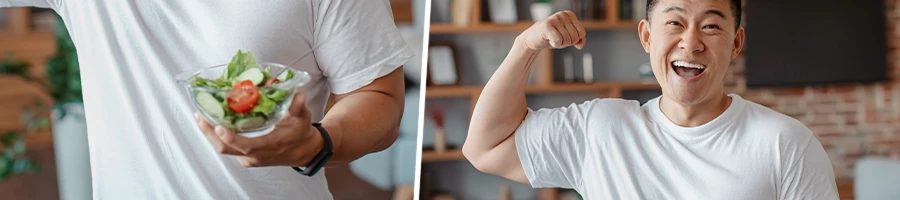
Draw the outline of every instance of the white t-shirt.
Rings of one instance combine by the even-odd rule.
[[[516,132],[517,150],[527,177],[533,187],[551,187],[574,188],[587,199],[819,199],[838,199],[832,166],[822,146],[809,129],[797,120],[731,94],[732,102],[724,113],[706,124],[694,127],[682,127],[671,122],[659,109],[659,96],[641,106],[638,101],[617,99],[599,99],[555,109],[530,110]]]
[[[322,120],[324,106],[330,92],[340,94],[353,91],[396,69],[414,55],[396,29],[388,0],[285,0],[263,1],[236,0],[220,1],[102,0],[75,1],[59,0],[0,0],[0,7],[15,6],[51,7],[62,16],[78,50],[87,122],[94,195],[96,199],[331,199],[323,173],[308,177],[299,174],[289,167],[244,168],[232,156],[217,154],[198,128],[193,117],[194,111],[183,88],[173,78],[182,72],[225,63],[240,49],[254,52],[260,60],[287,64],[320,42],[324,42],[313,56],[308,56],[290,67],[309,72],[313,80],[303,88],[307,94],[313,121]]]

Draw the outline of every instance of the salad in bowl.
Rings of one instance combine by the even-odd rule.
[[[258,62],[254,54],[250,52],[238,51],[228,64],[218,65],[184,73],[178,76],[178,80],[186,89],[195,108],[212,126],[220,125],[242,135],[252,137],[267,133],[284,114],[290,105],[294,95],[305,84],[311,80],[308,73],[290,68],[281,64],[269,62]]]

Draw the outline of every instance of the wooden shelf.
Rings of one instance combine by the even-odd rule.
[[[465,157],[460,149],[450,149],[443,153],[438,153],[432,150],[427,151],[423,150],[422,153],[422,158],[421,162],[425,163],[426,162],[435,162],[452,161],[456,161],[465,160]]]
[[[656,81],[624,81],[622,82],[597,82],[588,84],[588,83],[566,83],[546,85],[547,86],[537,85],[529,86],[525,89],[527,94],[557,93],[574,92],[584,92],[618,90],[618,91],[633,90],[660,89],[660,87]],[[428,86],[425,94],[426,98],[466,97],[480,94],[484,86]]]
[[[435,34],[471,33],[492,32],[522,31],[530,27],[534,23],[529,21],[523,21],[512,24],[503,24],[485,23],[467,26],[457,26],[450,24],[431,24],[430,33]],[[586,21],[581,23],[586,30],[607,30],[630,29],[637,29],[638,23],[630,21],[609,22],[607,21]]]

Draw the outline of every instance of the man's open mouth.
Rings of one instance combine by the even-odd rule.
[[[701,64],[690,63],[685,61],[674,61],[670,63],[674,71],[680,76],[688,78],[699,76],[705,69],[707,67]]]

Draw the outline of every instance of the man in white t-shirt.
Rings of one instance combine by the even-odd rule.
[[[305,167],[323,148],[323,136],[310,122],[321,122],[334,144],[334,155],[329,163],[347,163],[366,154],[388,148],[396,137],[404,103],[403,75],[400,66],[413,56],[394,24],[389,2],[385,0],[206,1],[112,0],[108,1],[32,0],[0,0],[0,7],[29,6],[51,8],[62,16],[78,50],[88,130],[94,199],[331,199],[323,171],[311,176],[302,175],[290,167]],[[173,78],[181,72],[227,63],[238,50],[253,51],[260,60],[287,64],[318,45],[315,52],[290,67],[311,73],[312,79],[295,98],[287,117],[283,118],[272,132],[259,138],[244,138],[227,131],[217,131],[204,122],[197,122],[183,88]],[[331,93],[336,102],[326,116],[322,112]]]
[[[468,160],[479,170],[538,187],[574,188],[587,199],[838,199],[831,164],[822,146],[807,127],[794,119],[744,99],[737,95],[724,93],[723,82],[729,64],[740,52],[745,36],[739,20],[740,0],[650,0],[648,4],[648,18],[641,21],[638,28],[641,44],[650,57],[654,73],[664,95],[646,102],[642,107],[639,102],[619,99],[598,99],[564,107],[534,111],[527,108],[525,90],[530,66],[538,52],[547,48],[562,48],[573,45],[580,49],[585,45],[585,32],[574,13],[567,11],[558,13],[532,26],[517,37],[510,53],[486,85],[477,103],[463,151]]]

